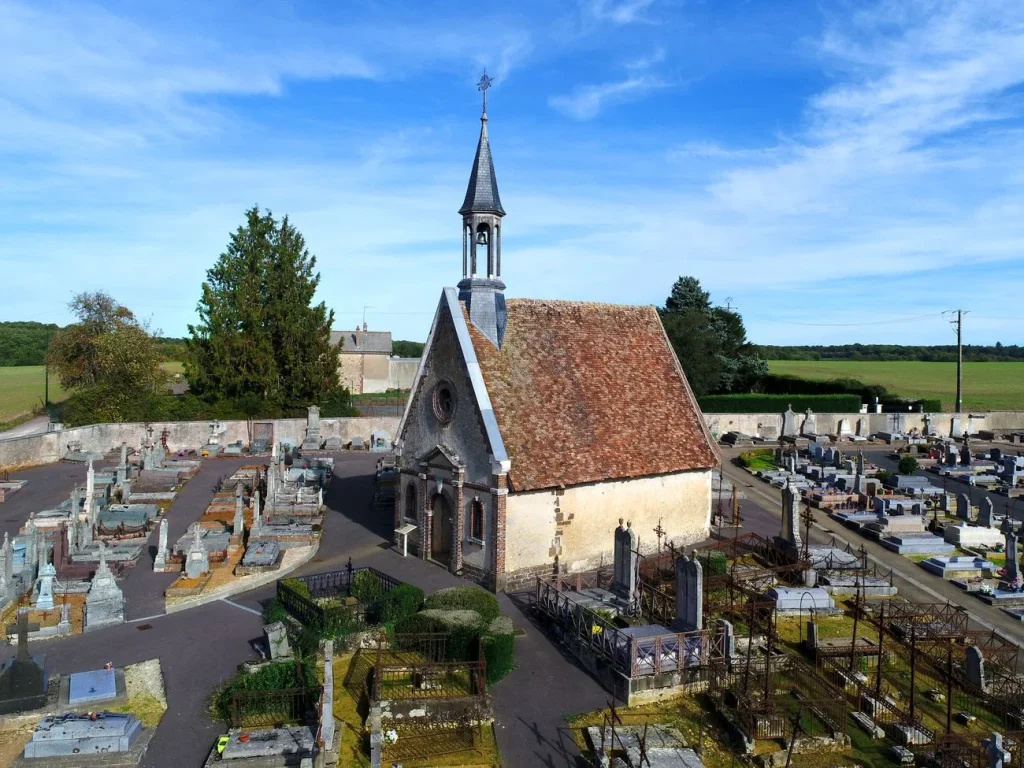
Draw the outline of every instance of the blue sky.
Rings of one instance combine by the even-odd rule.
[[[489,96],[490,135],[504,207],[503,269],[510,296],[661,304],[678,274],[696,275],[719,301],[740,308],[752,339],[760,343],[953,342],[943,309],[968,309],[965,341],[1024,343],[1024,162],[1024,4],[1017,0],[899,0],[892,2],[737,0],[525,0],[506,4],[415,1],[275,3],[46,3],[0,0],[0,320],[69,321],[64,304],[78,291],[104,288],[168,335],[182,335],[193,316],[203,277],[252,203],[292,217],[318,259],[321,297],[336,311],[336,327],[354,327],[366,311],[369,325],[403,338],[424,339],[441,288],[460,279],[461,248],[458,216],[479,128],[476,83],[483,66],[497,81]]]

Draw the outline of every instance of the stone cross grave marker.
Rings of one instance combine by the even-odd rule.
[[[969,468],[972,464],[972,453],[970,447],[966,438],[965,439],[960,451],[960,463],[964,466]]]
[[[186,554],[185,565],[185,573],[187,578],[194,579],[198,578],[210,570],[208,554],[203,543],[201,527],[198,523],[193,523],[191,527],[192,540]]]
[[[304,439],[301,446],[302,450],[318,450],[321,444],[320,433],[320,409],[316,406],[310,406],[308,410],[306,431]]]
[[[850,422],[848,418],[843,418],[839,420],[838,431],[838,435],[841,437],[845,437],[849,436],[853,434],[851,429]]]
[[[57,574],[56,568],[52,564],[47,563],[40,569],[38,581],[39,581],[39,591],[35,606],[37,610],[49,611],[54,609],[53,585]]]
[[[632,604],[634,600],[637,587],[637,536],[631,527],[631,522],[626,523],[620,518],[618,527],[615,531],[614,542],[614,562],[612,591]]]
[[[1011,763],[1011,753],[1003,747],[1003,735],[997,732],[992,732],[991,737],[983,741],[984,746],[987,754],[987,768],[1003,768]]]
[[[676,617],[673,628],[677,631],[683,632],[698,631],[703,628],[703,574],[701,565],[695,554],[692,558],[684,555],[677,558],[675,563],[676,597]]]
[[[243,487],[241,483],[237,483],[235,487],[235,512],[233,524],[233,533],[237,535],[243,534],[244,526],[244,504]]]
[[[812,437],[817,435],[816,417],[812,410],[808,408],[805,413],[805,417],[801,429],[801,434],[803,435]]]
[[[106,561],[105,546],[100,542],[100,561],[90,585],[86,600],[85,627],[86,632],[102,627],[124,623],[124,600],[122,590],[118,585]]]

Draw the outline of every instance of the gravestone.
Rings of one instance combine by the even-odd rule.
[[[127,462],[127,444],[123,442],[121,443],[120,461],[117,470],[117,477],[116,482],[119,487],[123,485],[127,478],[128,467]]]
[[[7,533],[5,532],[2,546],[0,546],[0,597],[3,597],[13,584],[13,548]]]
[[[858,473],[854,476],[853,489],[853,493],[860,494],[864,492],[864,478],[862,474]]]
[[[262,513],[260,507],[260,494],[258,489],[254,491],[252,503],[253,507],[253,518],[250,533],[250,540],[257,538],[262,533],[263,523]]]
[[[235,489],[235,512],[233,524],[233,534],[240,535],[244,532],[244,500],[242,483],[237,483]]]
[[[1017,556],[1017,536],[1011,519],[1008,514],[1003,520],[1001,530],[1005,536],[1004,544],[1005,562],[1004,566],[1005,572],[1004,579],[1007,583],[1011,583],[1017,579],[1019,575],[1019,570]]]
[[[61,605],[61,617],[58,626],[58,636],[65,636],[70,635],[72,630],[70,618],[70,603],[65,603]]]
[[[92,521],[93,517],[92,509],[94,505],[94,501],[93,497],[95,489],[95,474],[92,461],[91,459],[88,464],[86,491],[83,510],[83,516],[85,520]]]
[[[845,462],[845,458],[841,450],[837,448],[834,455],[834,467],[838,469],[842,469]]]
[[[991,500],[987,495],[981,501],[979,509],[979,514],[977,520],[977,525],[985,527],[992,527],[993,509],[993,504]]]
[[[40,570],[39,579],[39,591],[35,606],[36,610],[50,611],[54,609],[53,588],[53,583],[57,574],[56,568],[50,563],[46,563]]]
[[[838,427],[838,435],[841,437],[847,437],[853,434],[850,423],[849,418],[841,418]]]
[[[951,467],[955,467],[958,463],[958,453],[955,445],[946,442],[945,447],[944,465]]]
[[[720,618],[716,620],[716,625],[722,638],[722,647],[723,655],[727,660],[736,655],[735,642],[735,636],[733,624],[725,619]]]
[[[972,453],[966,436],[960,451],[960,463],[964,466],[969,468],[972,464]]]
[[[45,706],[47,702],[47,677],[43,668],[32,659],[28,652],[28,609],[19,609],[17,620],[18,648],[15,658],[5,663],[0,673],[0,714],[5,714],[36,709]]]
[[[283,622],[278,621],[264,626],[264,633],[268,649],[269,658],[272,660],[291,657],[286,628]]]
[[[997,732],[992,732],[990,739],[985,739],[982,743],[986,751],[987,759],[987,768],[1004,768],[1011,763],[1011,754],[1003,745],[1003,735]]]
[[[856,474],[860,475],[864,475],[865,465],[865,460],[864,455],[862,451],[858,451],[856,463]]]
[[[781,531],[779,537],[784,545],[793,548],[799,548],[802,544],[799,528],[799,507],[800,497],[799,493],[788,481],[782,490],[782,502],[783,506]]]
[[[324,658],[324,677],[320,707],[320,728],[324,751],[329,753],[333,750],[335,735],[335,719],[333,711],[334,678],[333,669],[333,641],[329,640],[322,643]]]
[[[806,644],[809,649],[814,650],[818,644],[818,629],[815,621],[807,621],[807,633]]]
[[[971,521],[971,507],[970,500],[967,494],[962,493],[957,495],[956,499],[957,501],[956,514],[958,518],[967,521]]]
[[[620,518],[618,527],[615,531],[614,540],[614,562],[612,592],[632,604],[635,598],[637,587],[637,537],[631,526],[631,522],[626,523]]]
[[[56,758],[103,753],[127,753],[142,732],[141,722],[133,715],[102,712],[82,715],[76,714],[55,715],[44,717],[36,728],[24,751],[24,758]]]
[[[812,437],[818,435],[815,415],[809,407],[805,413],[805,417],[800,431],[802,435]]]
[[[797,455],[793,452],[787,453],[787,468],[789,472],[795,474],[797,465]]]
[[[321,445],[320,430],[320,409],[316,406],[310,406],[308,410],[307,423],[304,440],[301,445],[301,450],[319,450]]]
[[[86,704],[114,699],[117,697],[116,675],[114,668],[110,668],[70,674],[68,697],[68,704],[74,708]]]
[[[868,430],[867,419],[857,419],[857,426],[856,437],[867,438],[868,434]]]
[[[961,421],[960,417],[953,417],[951,420],[950,437],[954,438],[962,436],[963,432],[961,425]]]
[[[1003,457],[1003,453],[1001,449],[997,447],[992,447],[989,452],[989,457],[992,462],[998,463],[1002,461]]]
[[[154,571],[162,571],[167,567],[168,549],[168,522],[165,516],[161,521],[159,527],[157,552],[154,561]]]
[[[794,413],[791,404],[787,406],[787,410],[783,415],[783,421],[781,435],[784,437],[797,437],[799,433],[798,427],[796,419],[796,414]]]
[[[981,650],[978,646],[972,645],[967,648],[966,653],[966,663],[967,679],[979,689],[984,692],[987,692],[987,683],[984,668],[984,656]]]
[[[108,566],[104,547],[100,543],[100,561],[88,591],[85,608],[85,632],[105,627],[125,623],[123,594]]]
[[[190,529],[192,536],[192,540],[186,553],[185,566],[185,576],[190,579],[197,579],[210,570],[209,557],[202,540],[202,532],[199,523],[193,523]]]
[[[700,631],[703,627],[703,578],[702,567],[696,556],[691,558],[684,555],[677,558],[675,564],[676,618],[672,628],[676,631],[681,632]]]

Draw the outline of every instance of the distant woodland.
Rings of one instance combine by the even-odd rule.
[[[0,366],[35,366],[44,364],[47,349],[53,336],[60,327],[55,324],[44,324],[32,321],[24,322],[0,322]],[[158,337],[155,341],[160,358],[165,361],[180,361],[184,353],[184,339]]]
[[[893,361],[954,362],[958,359],[956,345],[938,346],[916,346],[869,344],[848,344],[827,346],[781,346],[761,345],[756,348],[765,360],[838,360]],[[1005,362],[1024,361],[1024,346],[1014,345],[1003,345],[997,342],[994,346],[963,345],[964,362]]]

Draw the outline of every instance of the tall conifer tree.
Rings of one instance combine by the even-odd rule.
[[[293,413],[334,396],[339,389],[337,370],[337,349],[329,343],[333,314],[323,303],[311,303],[320,280],[315,257],[308,252],[302,235],[285,217],[278,223],[269,211],[262,215],[256,205],[246,212],[246,223],[232,234],[227,248],[208,272],[197,308],[199,323],[188,327],[191,337],[187,341],[186,374],[193,392],[207,400],[232,400],[250,415],[270,415],[274,412]]]

